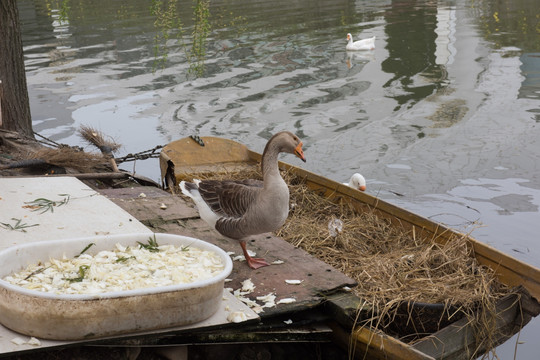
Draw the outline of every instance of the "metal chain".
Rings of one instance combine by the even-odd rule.
[[[131,153],[124,156],[123,157],[115,158],[115,160],[118,164],[121,163],[130,161],[143,160],[151,158],[158,158],[160,154],[156,151],[164,147],[162,145],[158,145],[152,149],[147,150],[143,151],[133,154]]]
[[[158,145],[152,149],[147,150],[139,152],[134,154],[130,153],[122,157],[115,158],[116,163],[120,164],[121,163],[130,161],[143,160],[151,158],[159,158],[159,152],[156,152],[164,147],[162,145]],[[83,151],[82,147],[78,146],[71,146],[64,144],[58,143],[38,133],[34,132],[35,135],[39,137],[44,140],[38,140],[38,142],[51,146],[59,148],[65,147],[69,147],[77,149]]]
[[[83,152],[83,148],[79,146],[71,146],[69,145],[56,142],[36,132],[33,132],[34,134],[35,135],[42,139],[42,140],[37,139],[36,141],[42,144],[58,148],[72,148]]]

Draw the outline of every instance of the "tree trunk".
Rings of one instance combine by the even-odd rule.
[[[32,127],[30,108],[24,64],[23,50],[19,20],[19,15],[16,0],[0,0],[0,128],[5,130],[16,131],[22,135],[34,138]]]

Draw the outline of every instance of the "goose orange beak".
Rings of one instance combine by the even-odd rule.
[[[366,186],[363,185],[359,187],[360,192],[361,191],[365,191],[366,190]]]
[[[300,142],[295,149],[295,155],[301,159],[302,161],[306,162],[306,160],[303,152],[302,145],[303,145],[302,142]]]

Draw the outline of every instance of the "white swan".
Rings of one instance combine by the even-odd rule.
[[[361,191],[365,191],[366,189],[366,181],[364,177],[360,174],[356,173],[351,176],[351,177],[348,183],[343,183],[343,184]]]
[[[261,165],[263,177],[263,181],[250,179],[240,180],[199,180],[195,179],[191,182],[181,181],[180,186],[183,194],[193,199],[199,211],[200,217],[219,233],[225,237],[239,241],[248,265],[253,269],[269,265],[263,258],[253,258],[247,253],[246,242],[251,236],[277,230],[283,225],[288,216],[289,208],[289,190],[287,185],[280,175],[278,164],[278,155],[282,152],[294,154],[305,162],[301,141],[296,135],[285,131],[276,134],[269,140],[263,152]]]
[[[346,46],[346,50],[353,51],[360,51],[371,50],[375,49],[375,42],[376,36],[375,36],[357,41],[353,41],[352,35],[349,32],[347,35],[347,40],[348,42]]]

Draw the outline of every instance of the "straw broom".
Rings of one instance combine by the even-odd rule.
[[[111,140],[107,140],[101,131],[99,131],[89,126],[82,125],[78,131],[80,136],[91,145],[96,146],[109,161],[112,167],[114,172],[119,172],[119,170],[113,155],[112,153],[116,151],[122,146]]]

